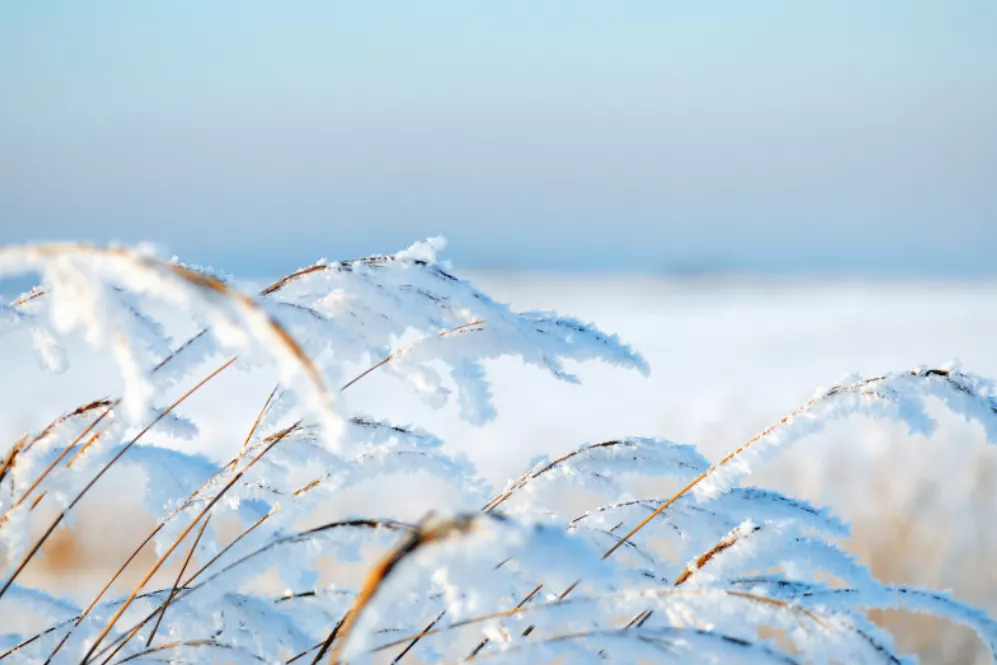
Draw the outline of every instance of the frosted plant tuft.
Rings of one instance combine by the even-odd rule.
[[[351,408],[351,388],[376,373],[392,378],[434,409],[452,404],[458,416],[477,426],[497,417],[488,378],[488,361],[510,355],[560,381],[581,381],[568,367],[595,360],[647,374],[647,361],[620,339],[579,320],[544,311],[518,312],[490,298],[438,259],[446,242],[433,237],[392,255],[314,263],[249,294],[230,276],[158,258],[153,249],[60,244],[0,248],[0,276],[38,273],[42,284],[0,308],[3,342],[39,356],[39,371],[64,372],[73,361],[68,342],[77,337],[110,356],[121,378],[121,395],[95,395],[85,404],[38,405],[47,421],[4,446],[0,460],[0,657],[10,663],[333,663],[402,662],[909,663],[869,615],[873,608],[901,608],[941,616],[971,627],[994,654],[997,622],[944,592],[884,584],[836,543],[849,528],[827,509],[746,483],[754,468],[837,420],[859,414],[904,423],[912,433],[931,434],[938,426],[925,407],[933,400],[980,426],[997,443],[997,388],[955,364],[846,379],[817,391],[810,400],[713,463],[689,445],[637,436],[587,443],[556,459],[542,458],[499,491],[489,487],[475,467],[426,429]],[[58,533],[80,527],[80,502],[124,479],[142,488],[130,504],[155,518],[146,530],[129,534],[133,555],[113,565],[105,585],[83,603],[40,589],[28,573]],[[190,419],[184,409],[217,376],[237,372],[277,381],[220,462],[170,442],[196,440],[201,431],[218,431],[222,414]],[[406,515],[406,495],[395,486],[400,476],[413,477],[452,497],[419,520]],[[378,497],[377,508],[325,520],[322,510],[351,491]],[[573,493],[586,496],[583,510],[564,498]],[[330,567],[351,573],[327,580]]]

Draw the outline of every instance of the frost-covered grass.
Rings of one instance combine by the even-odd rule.
[[[775,455],[854,414],[901,423],[916,435],[934,433],[934,401],[981,425],[991,440],[997,438],[997,403],[991,382],[950,365],[851,378],[829,387],[712,463],[695,448],[654,438],[621,438],[592,443],[538,463],[504,487],[489,487],[494,470],[478,467],[422,428],[357,411],[351,397],[382,376],[395,377],[431,408],[454,402],[463,420],[478,426],[496,417],[485,366],[498,358],[516,357],[560,382],[575,382],[593,359],[646,373],[647,362],[627,344],[587,324],[547,312],[516,312],[483,294],[437,259],[434,240],[391,256],[315,265],[250,294],[229,280],[140,251],[67,245],[0,249],[0,272],[38,271],[43,285],[0,310],[4,344],[34,349],[46,369],[61,373],[73,359],[64,342],[78,332],[115,362],[122,386],[114,395],[93,394],[5,449],[0,491],[3,585],[0,595],[0,654],[14,662],[389,662],[404,657],[416,662],[720,662],[904,662],[888,634],[866,617],[872,608],[905,607],[952,618],[975,629],[989,648],[997,637],[997,623],[944,593],[882,583],[836,543],[850,531],[839,518],[800,499],[744,483],[752,471]],[[92,598],[73,599],[71,578],[44,585],[32,571],[69,526],[131,539],[134,557],[117,562]],[[221,398],[194,420],[182,414],[232,375],[241,383],[274,377],[252,406]],[[221,465],[183,447],[207,429],[230,445]],[[112,484],[130,495],[103,495],[112,508],[99,520],[73,524],[84,501],[104,491]],[[362,490],[346,514],[327,521],[316,519],[330,503]],[[423,487],[439,498],[434,514],[412,515]],[[121,525],[138,513],[154,515],[154,522],[121,534]],[[235,432],[231,412],[245,414]],[[5,376],[8,386],[27,377]]]

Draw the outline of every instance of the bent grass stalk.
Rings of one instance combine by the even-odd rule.
[[[48,663],[60,652],[75,628],[94,610],[114,583],[170,521],[189,508],[195,515],[123,601],[105,604],[104,608],[117,607],[83,657],[84,664],[99,659],[108,665],[146,625],[153,624],[145,642],[145,648],[127,655],[120,662],[126,662],[152,654],[185,648],[240,650],[239,642],[229,644],[220,639],[175,639],[159,645],[153,644],[169,610],[171,619],[190,608],[181,606],[184,599],[235,568],[284,543],[307,543],[324,530],[343,527],[374,528],[385,527],[408,533],[369,569],[352,605],[323,639],[285,662],[292,663],[317,650],[312,663],[317,663],[327,656],[337,664],[361,618],[403,561],[424,547],[452,538],[461,539],[473,532],[481,516],[465,516],[439,522],[424,521],[416,527],[386,520],[355,519],[329,523],[288,536],[280,536],[220,569],[216,562],[279,510],[278,504],[250,525],[184,580],[218,501],[238,484],[257,462],[285,438],[308,429],[299,421],[275,434],[253,441],[279,389],[275,387],[261,408],[236,455],[193,492],[149,534],[80,615],[31,636],[0,655],[0,660],[45,636],[70,626],[49,656]],[[544,585],[539,583],[512,608],[441,625],[448,610],[440,611],[426,626],[422,616],[404,625],[408,631],[424,625],[419,631],[373,648],[368,654],[403,646],[392,662],[402,661],[421,640],[468,625],[572,604],[595,603],[623,597],[640,600],[678,595],[715,595],[777,607],[779,612],[789,612],[803,625],[803,617],[826,629],[819,614],[787,601],[723,588],[682,588],[704,567],[761,527],[736,528],[713,545],[702,543],[707,549],[681,569],[671,586],[610,594],[591,591],[587,597],[569,598],[583,580],[575,581],[551,602],[533,602]],[[125,250],[93,248],[81,245],[42,245],[24,250],[0,248],[0,259],[23,252],[39,264],[68,255],[94,255],[185,283],[212,304],[231,303],[255,336],[264,341],[268,350],[291,357],[327,410],[333,402],[318,368],[284,326],[257,302],[220,280],[182,266],[145,257]],[[23,455],[64,421],[86,415],[101,407],[107,409],[54,458],[18,495],[11,489],[11,507],[0,518],[1,528],[10,511],[28,502],[33,509],[51,488],[41,486],[62,462],[67,469],[101,436],[113,430],[97,428],[120,401],[98,400],[56,419],[32,439],[21,438],[0,463],[0,483]],[[890,386],[877,393],[875,384],[890,377],[875,377],[837,388],[808,402],[746,442],[699,475],[656,508],[621,538],[614,533],[624,522],[605,532],[617,541],[602,554],[606,560],[620,547],[638,548],[632,538],[651,521],[742,453],[823,401],[845,392],[859,392],[872,398],[889,398]],[[234,357],[166,409],[104,465],[26,553],[0,592],[2,597],[66,516],[112,465],[155,424],[200,387],[234,361]],[[587,637],[621,637],[628,630],[630,638],[642,628],[656,610],[644,608],[626,621],[618,617],[608,618],[606,627],[557,634],[512,646],[513,651],[535,645],[583,639]],[[335,270],[344,274],[358,269],[360,263],[381,270],[397,259],[393,257],[371,257],[361,260],[311,266],[291,274],[264,288],[259,297],[267,298],[297,280],[322,271]],[[620,445],[621,439],[587,446],[559,458],[537,470],[531,470],[481,508],[481,513],[492,513],[531,482],[579,454],[594,448]],[[191,532],[200,527],[171,587],[150,592],[143,590]],[[139,598],[154,598],[158,605],[142,620],[112,639],[111,634],[129,607]],[[417,344],[435,338],[431,329],[422,340],[395,350],[339,388],[343,392],[379,368],[410,352]],[[439,337],[483,330],[486,320],[466,313],[472,309],[463,309],[457,320],[475,319],[436,333]],[[961,374],[938,369],[911,371],[912,376],[937,377],[950,381],[954,390],[974,394],[957,380]],[[159,370],[208,332],[206,327],[160,361],[151,372]],[[460,663],[493,656],[492,652],[481,654],[490,641],[485,637]],[[322,320],[320,309],[288,302],[284,298],[273,307],[295,307]],[[329,475],[313,480],[288,495],[292,498],[302,497],[326,479]],[[446,280],[460,281],[432,263],[413,261]],[[13,302],[16,308],[45,295],[46,291],[39,288]],[[440,307],[443,301],[416,283],[401,286],[419,292]],[[318,596],[315,590],[297,592],[290,597]],[[287,492],[286,488],[266,485],[266,491]],[[529,635],[539,623],[528,626],[521,635]],[[342,608],[329,615],[330,620],[342,612]],[[876,646],[871,637],[865,636],[871,645]],[[549,364],[556,376],[556,364]],[[307,432],[302,438],[307,445]]]
[[[146,646],[149,647],[155,638],[156,634],[170,604],[177,594],[178,587],[211,519],[211,515],[208,515],[203,521],[200,529],[181,567],[171,590],[159,611],[158,617],[147,639]]]
[[[110,588],[125,571],[140,553],[162,530],[171,521],[183,510],[191,505],[197,495],[222,474],[226,470],[232,470],[246,452],[247,445],[254,435],[265,412],[278,388],[275,387],[273,392],[271,393],[253,424],[238,454],[227,464],[210,477],[197,489],[190,495],[186,501],[167,516],[153,529],[117,570],[81,614],[76,623],[77,627],[93,609]]]
[[[398,545],[371,568],[344,624],[337,626],[335,631],[339,638],[330,655],[329,665],[341,664],[341,654],[353,628],[366,608],[372,601],[381,587],[402,562],[424,547],[448,538],[462,538],[473,532],[476,521],[474,517],[468,516],[444,521],[440,524],[423,526]],[[553,603],[525,605],[540,589],[539,585],[514,608],[455,622],[443,628],[429,627],[420,632],[381,645],[372,651],[377,652],[445,631],[480,622],[548,608],[563,603],[580,603],[597,602],[618,597],[640,597],[648,593],[648,598],[670,593],[695,595],[707,593],[717,593],[718,590],[699,589],[685,590],[674,588],[640,592],[626,592],[571,600],[567,597],[580,583],[576,582],[568,587]],[[721,590],[723,595],[764,603],[777,607],[797,611],[816,620],[816,614],[783,601],[755,594],[725,590]],[[468,658],[472,658],[481,650],[479,646]],[[533,630],[531,625],[523,633],[528,634]]]
[[[332,397],[317,367],[294,338],[287,332],[283,326],[250,297],[234,289],[218,278],[192,270],[181,265],[160,260],[154,257],[139,255],[127,249],[113,247],[109,248],[70,243],[55,243],[20,247],[0,247],[0,259],[11,257],[26,259],[37,264],[67,256],[82,255],[99,257],[103,259],[121,261],[128,266],[139,271],[147,271],[159,277],[173,277],[205,294],[215,295],[236,305],[249,318],[259,319],[270,332],[273,340],[289,354],[304,372],[326,411],[332,403]],[[171,359],[175,353],[161,362],[157,369]],[[31,299],[47,293],[43,290]],[[206,331],[201,331],[191,341]],[[324,414],[331,417],[331,413]]]
[[[135,599],[139,593],[190,532],[210,511],[221,498],[251,469],[254,464],[277,445],[290,431],[299,425],[295,424],[283,431],[281,436],[277,437],[243,469],[236,473],[194,518],[189,523],[181,532],[136,586],[132,592],[112,616],[97,637],[83,659],[84,664],[88,662],[103,640]]]
[[[675,502],[713,474],[748,449],[797,417],[830,398],[843,393],[860,391],[864,388],[886,380],[885,375],[865,379],[843,386],[811,399],[792,412],[766,428],[713,465],[707,470],[694,479],[640,522],[604,554],[604,558],[608,558],[620,547]],[[950,371],[943,369],[926,369],[924,370],[911,370],[910,375],[917,377],[950,377]],[[876,393],[865,393],[869,396],[876,397]]]
[[[91,601],[79,616],[75,618],[75,627],[79,626],[99,602],[110,588],[120,577],[140,553],[185,506],[190,504],[186,503],[176,509],[156,526],[126,559]],[[220,474],[217,473],[206,481],[191,495],[191,499]],[[86,447],[92,443],[97,435],[96,433],[87,444],[67,463],[67,467],[71,465],[76,457],[84,451]],[[50,660],[72,633],[72,628],[66,635],[50,656]],[[258,417],[247,437],[247,441],[251,438],[259,423]],[[16,650],[27,643],[23,643],[14,648]],[[0,655],[0,661],[8,654]],[[234,465],[237,458],[232,461]]]
[[[23,504],[28,497],[44,480],[49,474],[83,438],[93,430],[113,409],[116,403],[107,402],[107,408],[65,448],[55,458],[35,479],[21,495],[19,499],[6,511],[0,517],[0,529],[7,522],[11,513]],[[40,439],[41,435],[25,446],[25,452],[31,444]],[[0,473],[0,481],[4,474]],[[12,455],[17,449],[16,445]],[[37,504],[37,499],[32,507]],[[76,457],[75,455],[70,461]]]
[[[182,395],[163,411],[109,460],[61,512],[23,558],[0,590],[0,599],[2,597],[66,516],[113,465],[157,423],[212,379],[235,362],[237,358],[233,357],[214,370],[206,377]]]
[[[556,607],[584,605],[622,599],[655,599],[671,596],[722,596],[770,606],[805,617],[820,625],[821,619],[817,612],[770,597],[738,591],[714,589],[688,589],[661,588],[636,592],[629,591],[568,599],[561,596],[551,602],[527,605],[523,602],[510,609],[483,614],[456,621],[445,626],[398,638],[371,648],[369,653],[378,653],[404,644],[415,638],[443,634],[466,626],[514,616],[542,612]],[[472,653],[464,660],[471,660],[477,653]]]
[[[90,613],[104,595],[138,555],[167,524],[174,517],[183,509],[191,504],[196,496],[224,472],[234,470],[238,462],[249,450],[248,446],[262,419],[280,386],[276,386],[270,394],[259,412],[242,444],[239,453],[194,491],[185,503],[168,516],[144,539],[120,567],[86,608],[77,621],[77,626]],[[386,364],[411,347],[411,345],[388,356],[341,387],[339,391],[344,391],[378,368]],[[475,321],[440,333],[440,337],[470,329],[485,322]],[[232,547],[269,517],[269,512],[227,546]],[[319,478],[295,492],[293,496],[299,496],[319,485],[323,479]],[[208,331],[203,330],[183,344],[180,349],[188,345]],[[179,350],[157,365],[153,371],[157,370],[176,355]],[[228,547],[215,557],[208,565],[218,559]],[[275,435],[282,438],[290,432],[289,431]]]
[[[27,436],[22,436],[19,440],[15,442],[11,449],[0,464],[0,481],[2,481],[7,474],[14,466],[17,455],[20,453],[27,440]]]
[[[693,561],[686,565],[682,572],[674,581],[673,586],[681,586],[712,559],[727,549],[731,547],[751,534],[758,531],[762,528],[754,524],[750,529],[746,531],[739,528],[735,529],[728,534],[709,550],[705,552]]]

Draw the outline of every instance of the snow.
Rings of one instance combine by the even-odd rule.
[[[73,404],[126,392],[122,420],[112,409],[99,440],[74,466],[53,470],[45,505],[67,506],[101,465],[129,448],[138,426],[231,353],[242,354],[238,363],[158,424],[119,467],[146,475],[145,505],[151,515],[166,516],[154,541],[160,554],[211,505],[213,523],[198,557],[220,556],[218,569],[176,597],[166,635],[199,638],[202,626],[216,625],[234,659],[252,659],[305,648],[353,605],[342,639],[357,656],[385,641],[380,629],[418,634],[434,615],[443,630],[456,630],[462,617],[512,609],[540,581],[549,586],[527,620],[544,636],[527,649],[515,616],[483,621],[478,633],[489,637],[488,653],[520,659],[578,652],[667,653],[685,661],[701,651],[767,661],[781,658],[756,640],[758,626],[781,628],[796,647],[831,659],[859,653],[876,663],[892,650],[889,638],[857,613],[858,608],[909,606],[966,623],[993,645],[994,623],[959,600],[994,583],[966,566],[919,567],[929,579],[901,580],[940,587],[955,577],[956,596],[879,583],[872,575],[890,575],[841,549],[846,523],[899,522],[935,529],[953,561],[995,544],[979,527],[993,509],[983,501],[995,484],[979,476],[968,497],[960,480],[994,462],[997,403],[989,376],[997,376],[992,303],[997,284],[780,280],[474,274],[474,287],[434,260],[444,244],[435,238],[391,256],[316,265],[252,298],[147,253],[66,248],[0,252],[0,269],[42,271],[54,293],[5,310],[0,362],[7,376],[0,435],[11,441],[43,426]],[[34,443],[9,478],[20,488],[95,426],[103,408],[70,418]],[[362,589],[355,577],[339,596],[319,583],[321,555],[360,561],[396,542],[403,536],[389,574]],[[312,600],[280,607],[244,586],[268,567],[277,567],[284,589],[317,591]],[[74,654],[126,609],[107,598],[74,632],[64,654]],[[28,502],[14,506],[1,533],[10,565],[29,547]],[[632,526],[688,481],[693,489],[610,558]],[[228,553],[218,523],[229,517],[243,526],[267,522]],[[10,597],[73,614],[72,606],[14,584]],[[815,633],[800,629],[799,604],[827,619]],[[447,642],[426,639],[415,652],[422,659],[439,659]],[[816,582],[826,572],[855,591],[843,605],[835,589]],[[132,614],[154,609],[164,595],[136,595]],[[746,442],[748,449],[708,473],[709,465]],[[744,585],[791,604],[753,601]],[[56,631],[24,652],[44,657]],[[861,557],[884,544],[852,539]],[[621,614],[642,616],[632,628],[614,628]],[[58,375],[39,373],[31,346]],[[320,527],[316,506],[340,516]],[[174,657],[197,658],[205,653],[184,646]],[[77,329],[95,350],[64,336]],[[84,604],[93,592],[81,588],[73,601]],[[230,469],[211,479],[212,469],[231,460]],[[662,540],[680,557],[662,557]],[[377,525],[346,518],[389,518]],[[124,653],[140,657],[138,639]],[[135,277],[136,292],[120,291]],[[674,583],[685,592],[660,593]],[[934,501],[914,503],[927,490]]]

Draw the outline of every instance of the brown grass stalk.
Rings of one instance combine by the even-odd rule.
[[[0,661],[4,660],[5,658],[45,636],[58,630],[72,623],[76,619],[74,618],[49,627],[22,641],[0,654]],[[68,640],[68,634],[63,638]]]
[[[276,507],[264,515],[251,525],[245,529],[236,537],[197,570],[183,583],[182,588],[188,588],[193,582],[219,559],[244,538],[261,525],[270,517],[278,511],[280,507]]]
[[[419,342],[415,342],[396,350],[346,383],[340,388],[340,392],[344,391],[377,369],[381,367],[407,352],[416,346]],[[450,329],[441,331],[438,337],[444,337],[455,334],[474,331],[476,326],[482,326],[486,323],[485,320],[476,320]]]
[[[92,411],[104,407],[113,408],[121,400],[100,399],[85,404],[68,413],[63,414],[48,424],[39,434],[32,438],[25,449],[26,453],[36,443],[47,436],[59,425],[71,419],[87,414]]]
[[[270,295],[282,289],[291,282],[310,274],[327,270],[352,270],[354,265],[361,264],[376,266],[386,264],[396,260],[394,256],[377,255],[331,263],[318,263],[303,269],[294,272],[270,284],[261,291],[261,295]],[[434,265],[433,270],[439,275],[446,279],[456,281],[455,277],[438,267]],[[414,260],[414,264],[424,266],[428,264],[424,261]]]
[[[78,618],[76,622],[77,626],[86,618],[104,595],[139,554],[165,526],[165,521],[157,525],[154,529],[130,555],[91,601]]]
[[[346,520],[338,520],[314,527],[301,532],[274,540],[228,565],[198,585],[191,588],[189,592],[194,591],[218,576],[281,544],[298,540],[335,528],[367,528],[371,529],[384,528],[391,530],[413,531],[414,527],[406,523],[368,519],[350,519]],[[197,576],[204,571],[198,571]]]
[[[665,510],[722,466],[726,464],[756,443],[796,417],[829,398],[847,392],[854,392],[888,379],[885,375],[861,380],[849,385],[839,386],[820,396],[811,399],[737,448],[687,484],[674,495],[653,511],[604,553],[603,559],[607,558],[624,545],[639,531]],[[490,512],[533,479],[553,468],[557,465],[590,448],[616,444],[620,441],[611,441],[586,447],[563,456],[536,472],[524,474],[510,489],[493,499],[481,509],[485,512]],[[912,376],[928,377],[935,376],[949,379],[951,372],[943,369],[910,370]],[[562,594],[561,599],[565,598],[576,586],[577,582]],[[692,573],[687,570],[684,577],[680,576],[682,584]],[[732,542],[709,556],[706,560],[733,544]],[[532,632],[534,626],[528,626],[524,632],[524,636]],[[882,397],[877,393],[868,393],[873,396]]]
[[[482,507],[482,511],[488,513],[493,511],[515,493],[537,478],[547,473],[563,463],[592,449],[612,447],[626,443],[622,440],[611,440],[582,447],[577,450],[568,453],[552,461],[537,471],[530,471],[522,476],[506,491],[495,497]]]
[[[370,569],[353,605],[341,628],[341,638],[330,655],[330,663],[335,664],[339,663],[343,647],[364,609],[373,599],[384,582],[401,562],[426,545],[459,534],[466,534],[474,528],[474,519],[459,517],[443,521],[435,525],[420,527]],[[404,641],[415,639],[417,633]]]
[[[28,302],[46,294],[46,290],[38,286],[36,286],[30,291],[19,296],[10,303],[10,307],[18,307]]]
[[[758,526],[753,526],[750,531],[746,533],[735,528],[710,549],[685,566],[684,570],[674,581],[673,586],[681,586],[712,559],[738,542],[751,533],[755,533],[762,528]]]
[[[119,661],[119,665],[142,657],[154,653],[158,653],[172,649],[184,647],[202,647],[207,646],[224,649],[232,649],[233,647],[216,641],[210,638],[196,640],[171,642],[154,647],[145,649],[130,655]]]
[[[848,392],[855,392],[886,379],[886,376],[878,376],[859,381],[845,386],[840,386],[822,395],[812,398],[795,410],[756,435],[727,455],[691,481],[674,495],[653,511],[605,553],[603,558],[607,558],[656,517],[699,484],[725,465],[758,442],[797,417],[833,396]],[[947,377],[951,374],[946,370],[931,369],[927,370],[911,370],[911,376],[938,376]]]
[[[33,500],[29,508],[32,512],[37,506],[44,498],[48,492],[44,491],[37,496]]]
[[[27,436],[23,436],[16,441],[9,452],[5,457],[2,463],[0,463],[0,483],[2,481],[9,471],[13,469],[17,455],[18,455],[25,444],[27,440]]]
[[[315,527],[295,535],[286,537],[280,541],[272,542],[230,564],[207,580],[196,586],[192,586],[194,581],[198,578],[232,547],[274,513],[278,512],[276,508],[249,527],[180,585],[179,590],[180,594],[192,593],[215,577],[228,571],[235,567],[240,565],[277,544],[333,528],[340,527],[355,527],[376,528],[380,527],[392,529],[411,528],[401,523],[359,519],[333,522]],[[110,642],[107,646],[94,656],[99,658],[118,645],[123,640],[130,640],[147,623],[159,612],[161,605],[139,622],[123,635]],[[315,645],[310,651],[321,645]]]
[[[254,421],[240,448],[240,456],[245,453],[246,449],[257,430],[266,412],[279,389],[279,384],[277,384],[267,398]],[[229,464],[234,464],[238,457],[237,457]]]
[[[164,520],[156,526],[122,564],[91,601],[79,616],[75,620],[75,626],[79,626],[82,621],[86,618],[104,595],[124,572],[139,554],[166,525],[175,516],[182,510],[183,506],[176,509]],[[71,466],[76,457],[95,441],[100,433],[95,433],[90,439],[67,463],[67,467]],[[195,495],[210,483],[219,474],[216,474],[203,483],[203,485],[191,495]],[[256,420],[246,440],[250,438],[258,425],[259,419]],[[72,633],[72,627],[63,639],[67,639]],[[144,620],[139,627],[145,624]],[[55,655],[54,651],[50,658]]]
[[[318,645],[319,649],[311,665],[317,665],[328,651],[337,638],[343,626],[350,617],[352,613],[352,609],[346,611],[343,616],[336,625],[324,641]],[[293,657],[285,662],[291,663],[308,652],[303,652],[297,656]]]
[[[175,597],[178,591],[178,587],[185,572],[210,521],[211,515],[208,515],[204,520],[198,533],[184,561],[173,585],[166,599],[163,603],[156,622],[151,631],[146,643],[147,647],[151,646],[156,634],[170,604]]]
[[[88,662],[103,640],[152,577],[156,573],[189,533],[210,511],[223,496],[236,484],[249,469],[294,429],[298,427],[297,423],[282,431],[282,436],[274,437],[272,442],[262,451],[243,469],[236,473],[181,532],[136,586],[130,595],[108,621],[83,659],[84,664]]]
[[[9,519],[11,513],[23,504],[28,497],[44,480],[49,474],[65,457],[69,452],[73,450],[80,440],[96,427],[113,409],[117,402],[100,402],[108,405],[104,412],[92,423],[86,428],[64,449],[56,457],[35,479],[16,501],[0,517],[0,527],[4,526]],[[44,436],[43,432],[26,445],[21,452],[27,452],[31,445]],[[44,431],[49,431],[58,422],[68,418],[64,417],[54,422]],[[79,409],[70,415],[76,415],[84,412]],[[85,407],[80,408],[88,411],[93,405],[89,405]],[[32,507],[38,503],[37,499]]]
[[[91,658],[103,640],[124,613],[130,606],[140,592],[190,532],[207,514],[213,508],[215,504],[241,477],[241,472],[228,482],[220,493],[210,501],[180,533],[145,575],[136,585],[132,592],[108,621],[82,660],[83,665],[90,662]]]
[[[102,434],[101,432],[94,432],[90,437],[74,454],[66,463],[65,468],[71,468],[75,461],[87,452],[88,449],[99,439]]]
[[[184,401],[225,369],[235,362],[237,358],[233,357],[214,370],[207,376],[186,392],[160,413],[130,441],[121,448],[96,474],[61,512],[23,558],[13,573],[0,590],[0,599],[2,597],[66,516],[113,465],[139,440],[156,424]]]
[[[246,529],[202,566],[177,588],[179,593],[189,589],[194,580],[206,570],[243,538],[262,523],[276,511],[275,509],[261,517],[258,521]],[[131,639],[144,626],[164,608],[160,605],[134,626],[128,632],[113,641],[95,656],[100,657],[109,650],[120,644],[122,640]],[[164,523],[157,528],[136,551],[129,560],[119,569],[117,576],[121,573],[131,560],[152,538],[166,524]],[[84,613],[74,620],[78,624],[85,617]],[[104,591],[113,583],[113,579],[105,586]],[[87,611],[89,611],[96,603],[95,599]]]
[[[247,444],[257,429],[262,416],[277,390],[276,387],[261,410],[260,414],[254,422],[239,453],[227,464],[209,478],[197,489],[191,494],[185,502],[178,507],[155,527],[124,562],[85,609],[76,625],[90,613],[104,595],[138,555],[166,525],[184,509],[190,505],[198,494],[227,469],[233,468],[237,462],[245,453]]]
[[[556,600],[547,603],[528,605],[521,603],[513,608],[462,619],[451,624],[425,632],[425,636],[435,635],[496,619],[500,619],[547,610],[562,605],[589,604],[624,598],[636,598],[642,596],[650,599],[668,596],[702,596],[715,595],[764,604],[807,617],[820,625],[824,625],[817,613],[775,598],[725,589],[692,589],[656,588],[637,592],[623,591],[574,599],[565,599],[564,594]],[[387,642],[371,649],[370,653],[377,653],[404,644],[422,633],[416,633]],[[471,655],[464,660],[471,660]]]
[[[624,626],[624,631],[636,625],[640,626],[653,611],[649,610],[643,610],[636,615]]]
[[[447,610],[445,609],[438,614],[436,618],[431,621],[423,631],[409,642],[405,647],[392,661],[392,665],[395,665],[401,661],[418,643],[429,631],[433,629],[446,614]]]
[[[76,446],[79,442],[93,430],[110,414],[117,402],[102,401],[101,404],[106,404],[107,408],[74,439],[69,445],[65,447],[28,487],[22,494],[12,508],[18,508],[48,475]],[[38,440],[42,435],[33,440],[33,442]],[[0,523],[2,523],[2,518],[0,518]]]
[[[330,656],[330,665],[339,665],[341,653],[352,631],[367,605],[373,600],[380,588],[401,562],[425,546],[453,536],[464,536],[473,531],[476,519],[469,517],[459,517],[434,524],[420,527],[370,569],[366,579],[352,607],[350,616],[338,630],[340,638]],[[428,629],[381,645],[372,650],[376,652],[404,644],[412,640],[478,622],[515,615],[527,611],[534,611],[565,602],[596,602],[616,597],[630,596],[632,592],[623,592],[594,597],[583,598],[576,601],[567,600],[567,596],[579,585],[580,580],[568,587],[554,602],[540,605],[527,605],[521,603],[515,608],[453,623],[445,627]],[[653,593],[643,592],[650,597],[671,594],[701,595],[711,593],[766,603],[777,607],[795,610],[810,616],[810,612],[780,600],[752,594],[727,590],[670,588],[672,589],[654,589]]]
[[[44,665],[48,665],[51,663],[55,656],[67,642],[72,632],[67,632],[60,641],[48,657],[44,663]]]
[[[540,592],[543,587],[543,584],[538,584],[535,588],[520,601],[515,607],[516,610],[520,609]],[[466,659],[472,659],[491,641],[487,637],[482,639],[479,643],[471,652]]]
[[[149,256],[139,256],[124,248],[108,247],[98,247],[73,243],[52,243],[15,247],[0,247],[0,255],[32,253],[48,258],[69,255],[84,255],[114,258],[125,262],[134,268],[162,275],[176,277],[183,282],[200,290],[226,299],[251,312],[265,322],[279,344],[285,348],[300,366],[316,391],[321,396],[323,404],[332,404],[332,396],[325,384],[318,369],[297,342],[278,321],[271,316],[250,297],[232,288],[218,278]]]
[[[558,597],[557,600],[562,601],[566,599],[568,595],[572,593],[577,586],[581,583],[581,579],[569,585]],[[534,630],[536,626],[531,624],[524,629],[521,634],[522,637],[528,637]]]

